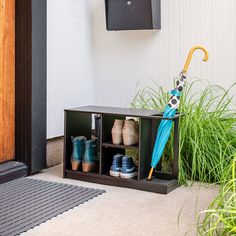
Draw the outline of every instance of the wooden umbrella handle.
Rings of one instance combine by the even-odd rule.
[[[155,168],[151,167],[147,180],[150,181],[152,180],[152,176],[154,169]]]
[[[199,49],[203,51],[205,54],[203,61],[207,61],[209,57],[209,54],[205,47],[198,45],[196,46],[195,46],[191,48],[186,61],[182,72],[185,73],[187,72],[190,62],[192,58],[192,56],[194,52],[194,51]]]

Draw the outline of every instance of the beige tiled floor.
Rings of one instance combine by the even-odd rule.
[[[138,235],[146,236],[158,235],[162,236],[189,235],[196,235],[196,221],[197,211],[204,209],[217,192],[217,188],[213,186],[203,187],[196,183],[191,187],[181,187],[166,195],[157,194],[129,189],[101,185],[62,178],[62,166],[56,166],[31,177],[44,180],[54,181],[90,187],[105,189],[106,193],[80,206],[70,210],[21,235],[28,236],[68,236],[93,235],[97,236],[102,235],[127,236]]]

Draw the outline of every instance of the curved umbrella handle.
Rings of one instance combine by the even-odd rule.
[[[192,47],[189,53],[186,61],[182,72],[185,73],[187,72],[190,62],[192,58],[192,56],[194,52],[194,51],[199,49],[203,51],[205,53],[205,57],[204,57],[203,61],[207,61],[209,57],[208,51],[207,51],[205,47],[198,45],[193,47]]]

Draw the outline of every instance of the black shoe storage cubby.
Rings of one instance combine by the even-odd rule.
[[[95,106],[88,106],[71,109],[65,109],[65,131],[64,136],[65,140],[64,149],[64,163],[63,170],[65,178],[75,179],[97,183],[110,185],[137,189],[147,191],[166,194],[176,188],[178,184],[178,165],[179,143],[179,136],[178,127],[180,114],[177,114],[173,119],[174,123],[173,162],[172,173],[166,173],[161,170],[161,166],[160,163],[154,172],[152,181],[148,181],[147,178],[150,168],[152,153],[157,132],[158,126],[162,118],[162,113],[154,110],[145,110],[129,108],[122,108]],[[72,149],[71,136],[84,136],[90,139],[92,131],[92,119],[94,113],[100,115],[98,144],[99,168],[97,171],[90,173],[85,173],[81,171],[71,171],[71,157]],[[111,130],[115,119],[126,119],[126,117],[135,117],[139,119],[139,144],[131,146],[117,145],[112,144],[112,139]],[[118,153],[124,154],[128,149],[138,151],[138,176],[131,179],[125,179],[113,177],[108,174],[112,163],[112,157]]]

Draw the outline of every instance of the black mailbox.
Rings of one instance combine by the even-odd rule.
[[[107,30],[111,31],[120,30],[135,30],[156,29],[161,29],[161,5],[160,0],[105,0],[106,14],[106,20]]]

